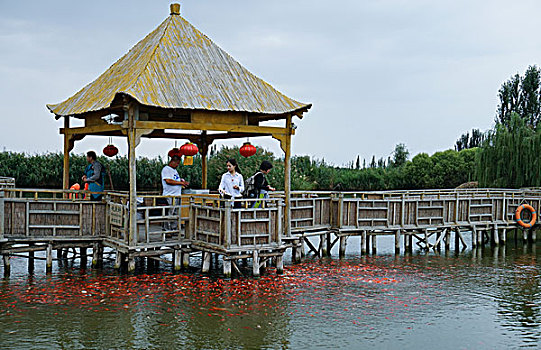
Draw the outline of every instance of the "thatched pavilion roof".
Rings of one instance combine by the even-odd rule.
[[[308,110],[312,105],[299,102],[286,96],[261,79],[255,76],[182,17],[172,8],[171,15],[100,76],[64,102],[46,105],[57,117],[68,116],[78,116],[86,113],[108,109],[115,98],[119,94],[129,95],[143,105],[155,107],[197,110],[244,112],[275,115]]]

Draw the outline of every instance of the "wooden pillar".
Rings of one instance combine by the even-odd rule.
[[[209,143],[208,145],[208,141],[206,138],[206,131],[203,131],[201,142],[199,146],[200,146],[200,151],[202,162],[202,189],[207,189],[208,175],[208,156],[207,158]]]
[[[129,252],[128,255],[128,272],[130,273],[135,271],[136,267],[135,261],[135,257],[129,255]]]
[[[48,244],[47,246],[46,253],[46,272],[48,273],[52,272],[52,264],[53,258],[52,253],[53,247],[52,249],[52,244]]]
[[[482,247],[483,245],[483,238],[484,232],[481,230],[476,230],[477,234],[476,233],[477,239],[477,245],[478,247]]]
[[[299,240],[300,241],[294,241],[293,244],[293,262],[297,263],[301,261],[302,255],[302,251],[304,243],[304,238],[301,236]]]
[[[507,229],[505,227],[503,230],[502,228],[501,235],[501,244],[504,245],[506,244]]]
[[[363,230],[361,233],[361,239],[360,243],[361,255],[366,255],[367,251],[366,247],[367,235],[366,231]]]
[[[276,270],[277,274],[283,274],[284,270],[283,255],[280,255],[276,257]]]
[[[3,190],[0,190],[0,240],[4,239],[4,232],[5,212],[5,198],[4,200],[5,194]]]
[[[531,230],[531,239],[533,243],[536,243],[536,231],[533,227]]]
[[[87,248],[85,247],[81,247],[80,250],[80,258],[81,266],[82,268],[86,268],[87,262]]]
[[[376,245],[377,239],[377,235],[374,233],[372,236],[372,254],[376,254],[377,250],[377,243]]]
[[[477,232],[475,228],[475,226],[474,225],[471,229],[472,241],[472,248],[475,248],[476,246],[477,236]]]
[[[226,278],[230,278],[232,273],[232,264],[231,260],[227,259],[226,260],[224,256],[223,265],[223,271],[224,275]]]
[[[497,225],[494,225],[493,232],[493,241],[496,246],[498,246],[500,244],[499,235],[499,230]]]
[[[445,235],[444,241],[445,245],[445,250],[448,251],[450,250],[450,244],[451,230],[450,228],[446,230]]]
[[[284,192],[285,196],[284,219],[284,231],[286,236],[289,237],[291,236],[291,203],[290,199],[291,193],[291,178],[290,180],[291,172],[291,144],[292,122],[292,116],[288,114],[286,121],[286,128],[288,133],[285,138],[285,145],[282,145],[285,154],[284,161]]]
[[[320,235],[319,234],[320,239],[321,253],[321,257],[327,256],[329,254],[328,252],[329,248],[327,244],[328,242],[327,235],[329,235],[329,233],[324,233]]]
[[[136,115],[135,111],[136,107],[130,106],[128,109],[128,162],[129,184],[129,244],[134,247],[137,243],[137,221],[136,223],[137,215],[137,203],[136,199],[137,195],[136,184],[136,152],[137,136],[135,126]]]
[[[11,266],[10,262],[11,258],[9,254],[4,254],[3,256],[4,272],[4,276],[7,277],[10,275],[11,270]]]
[[[347,236],[340,236],[339,241],[340,239],[339,254],[339,258],[341,259],[345,257],[346,248],[347,244]]]
[[[118,250],[116,250],[115,262],[114,267],[116,269],[120,269],[122,265],[123,259],[123,253],[122,253]]]
[[[34,260],[35,255],[34,251],[29,251],[28,254],[28,271],[29,273],[33,273],[34,271],[35,258]],[[30,245],[31,248],[34,245]]]
[[[181,270],[182,264],[181,254],[181,250],[179,249],[175,249],[173,254],[174,270],[174,271],[178,271]]]
[[[401,231],[400,230],[396,230],[395,233],[395,254],[400,254],[400,235]]]
[[[458,227],[456,227],[455,230],[455,250],[456,252],[460,251],[460,243],[459,232],[460,228]]]
[[[210,266],[212,254],[208,252],[203,252],[202,263],[202,273],[208,273],[210,270]]]
[[[190,259],[190,255],[188,251],[181,251],[182,266],[186,269],[189,268]]]
[[[68,132],[70,125],[69,116],[64,116],[64,147],[63,152],[64,150],[63,159],[63,189],[70,189],[69,180],[69,163],[70,141],[70,135]]]
[[[436,242],[437,242],[435,247],[434,248],[438,251],[442,250],[441,249],[441,237],[443,233],[443,232],[438,231],[436,234]]]
[[[260,263],[259,254],[257,250],[254,250],[253,253],[253,276],[255,277],[259,277],[260,275]]]
[[[92,266],[95,267],[98,265],[99,243],[94,242],[92,248],[92,255],[93,253],[92,260]],[[117,250],[117,254],[118,256],[118,252]]]

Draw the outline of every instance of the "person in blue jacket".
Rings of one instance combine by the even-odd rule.
[[[104,187],[105,169],[101,163],[97,159],[97,154],[93,151],[89,151],[87,154],[87,161],[89,164],[85,169],[82,179],[83,183],[88,183],[88,190],[92,192],[104,192]],[[91,194],[91,199],[98,201],[102,199],[102,194]]]

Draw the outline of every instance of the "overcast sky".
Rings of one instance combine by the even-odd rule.
[[[461,134],[474,128],[486,130],[492,126],[498,101],[497,92],[502,82],[517,72],[523,73],[528,65],[539,64],[541,56],[541,33],[540,29],[541,1],[409,0],[336,0],[332,1],[304,0],[242,1],[228,0],[183,0],[180,14],[252,72],[285,94],[302,102],[313,103],[313,107],[303,120],[297,120],[298,129],[293,141],[293,153],[310,155],[340,165],[357,158],[388,157],[397,143],[405,143],[411,154],[449,149]],[[57,129],[62,126],[46,108],[45,104],[63,101],[96,78],[169,15],[169,1],[100,0],[88,1],[0,1],[0,149],[38,153],[62,150],[62,142]],[[174,141],[144,140],[138,150],[138,155],[148,156],[165,155]],[[91,148],[100,151],[108,143],[106,138],[91,137],[77,143],[74,152],[81,153]],[[279,153],[278,144],[275,140],[251,139],[255,143]],[[114,139],[122,154],[126,153],[126,140]]]

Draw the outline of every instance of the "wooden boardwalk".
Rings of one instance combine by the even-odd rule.
[[[413,251],[414,244],[421,250],[454,248],[457,252],[467,246],[464,234],[471,234],[473,247],[490,243],[496,245],[505,244],[508,231],[519,228],[514,219],[517,207],[524,203],[531,204],[538,212],[541,207],[541,189],[508,190],[504,189],[481,189],[368,192],[293,192],[291,200],[290,226],[284,222],[284,198],[279,194],[262,202],[260,208],[252,208],[254,200],[230,201],[207,195],[188,195],[181,198],[172,198],[151,194],[139,195],[137,209],[137,232],[131,232],[129,222],[129,197],[126,193],[108,192],[100,202],[85,200],[83,192],[55,190],[26,190],[4,187],[0,193],[0,252],[3,256],[4,274],[10,274],[10,256],[26,256],[33,262],[35,251],[45,251],[47,271],[51,270],[55,254],[57,259],[64,258],[69,250],[84,261],[90,248],[93,266],[101,266],[104,248],[113,249],[116,268],[126,264],[129,271],[135,269],[135,258],[142,257],[168,262],[177,270],[190,265],[190,255],[202,254],[202,272],[209,272],[212,255],[222,256],[224,275],[229,276],[235,271],[240,274],[239,260],[251,259],[253,276],[260,275],[260,268],[271,263],[275,265],[278,273],[282,273],[284,252],[291,247],[293,260],[298,261],[306,254],[329,255],[332,248],[338,243],[340,257],[345,255],[349,236],[359,236],[361,241],[361,254],[376,253],[378,236],[394,236],[396,253]],[[533,229],[520,230],[525,241],[536,241],[537,224]]]

